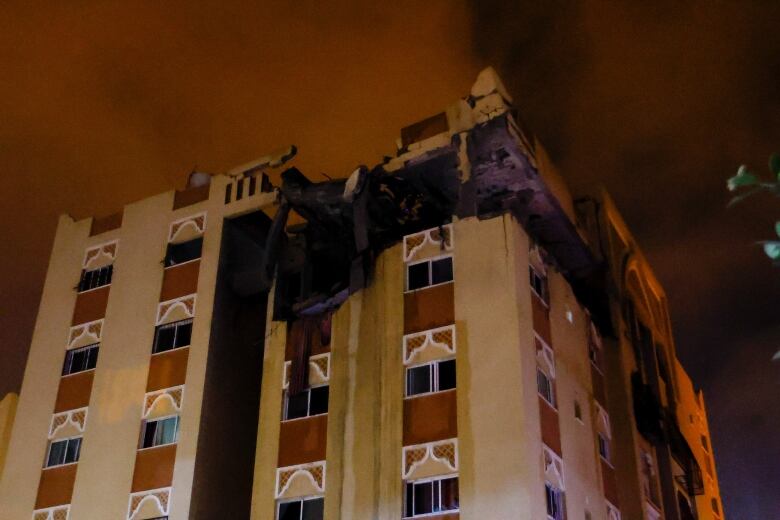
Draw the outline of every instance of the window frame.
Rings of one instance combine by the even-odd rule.
[[[291,418],[287,418],[290,397],[288,388],[284,389],[282,413],[282,422],[285,422],[298,420],[325,415],[329,414],[330,405],[329,384],[325,383],[325,384],[314,385],[310,386],[303,391],[307,393],[307,415]],[[324,412],[315,414],[311,414],[311,393],[312,389],[317,389],[319,388],[327,388],[328,394],[328,410]]]
[[[404,399],[413,398],[457,389],[457,374],[455,381],[455,386],[451,388],[440,389],[439,365],[443,363],[452,361],[455,365],[456,375],[457,373],[457,362],[455,357],[448,357],[405,367]],[[414,394],[410,394],[409,382],[409,374],[411,370],[417,369],[426,366],[430,367],[430,390]]]
[[[92,344],[66,350],[61,373],[61,377],[66,377],[88,371],[95,370],[98,359],[100,342],[97,342]],[[73,355],[80,351],[86,351],[85,364],[87,367],[76,371],[72,371],[73,361]],[[92,351],[96,351],[95,358],[95,366],[91,367],[88,367],[89,363],[89,359]],[[66,373],[66,367],[70,370]]]
[[[191,347],[192,341],[192,329],[194,325],[194,318],[187,318],[185,319],[162,324],[155,326],[152,350],[152,355],[160,354],[174,350]],[[160,330],[174,328],[173,346],[164,350],[158,350],[158,343]],[[179,327],[184,324],[190,324],[190,340],[188,344],[176,347],[176,339]]]
[[[556,397],[556,393],[554,385],[554,378],[549,375],[537,364],[536,368],[537,374],[537,394],[544,399],[553,409],[557,410]],[[547,387],[549,390],[549,397],[541,392],[540,385],[540,374],[547,383]]]
[[[549,288],[548,277],[538,272],[538,270],[533,267],[533,265],[529,264],[529,285],[532,292],[534,294],[543,302],[546,307],[549,307]],[[540,294],[535,285],[534,280],[538,278],[541,282],[541,290],[543,294]]]
[[[425,518],[434,515],[459,513],[460,509],[460,491],[459,474],[455,473],[454,474],[440,475],[412,480],[404,480],[403,497],[403,505],[402,520],[410,519]],[[413,494],[411,504],[412,512],[412,516],[407,516],[408,494],[408,490],[410,486],[414,491],[414,485],[436,483],[438,484],[438,495],[434,491],[434,496],[438,496],[438,510],[436,510],[436,504],[433,505],[433,511],[425,513],[414,514],[415,498]],[[458,503],[458,507],[454,509],[442,509],[442,502],[441,483],[446,480],[454,479],[458,488],[458,494],[457,499]]]
[[[98,289],[102,287],[109,286],[111,285],[113,278],[113,263],[94,269],[82,269],[80,277],[76,288],[78,294],[84,293]],[[93,285],[87,288],[82,287],[85,281],[85,278],[88,273],[98,273],[97,278],[97,283],[100,285]],[[100,274],[103,270],[107,270],[108,274],[105,283],[99,284],[100,280]],[[90,285],[92,282],[93,277],[90,277]]]
[[[308,496],[284,499],[280,499],[276,501],[275,515],[274,518],[275,520],[279,520],[279,510],[282,504],[286,504],[298,502],[302,505],[301,506],[299,520],[303,520],[303,502],[309,501],[322,500],[323,504],[323,512],[324,510],[324,502],[325,498],[324,495],[312,495]]]
[[[142,421],[139,441],[138,446],[138,451],[156,448],[164,446],[176,445],[178,443],[181,419],[179,414],[173,414],[151,419],[146,419]],[[154,444],[150,446],[143,446],[146,436],[147,425],[151,423],[158,423],[169,419],[171,418],[176,418],[175,427],[174,440],[171,442],[158,444]],[[156,437],[157,430],[155,425],[155,435]]]
[[[603,433],[597,430],[597,447],[600,458],[609,465],[612,466],[611,457],[611,440]]]
[[[47,447],[43,468],[46,469],[70,465],[79,463],[81,446],[83,439],[83,435],[76,436],[59,439],[54,439],[50,441]],[[63,462],[53,464],[49,464],[49,460],[51,456],[51,450],[54,445],[59,443],[66,443],[62,458]],[[67,455],[67,451],[70,443],[78,440],[78,445],[76,449],[76,456],[75,460],[68,462],[64,462]]]
[[[548,480],[545,480],[545,498],[546,518],[549,520],[564,520],[565,516],[565,491],[557,487]],[[557,508],[557,510],[550,511],[551,505]]]
[[[409,293],[426,289],[454,282],[454,255],[450,253],[439,255],[439,256],[427,258],[419,261],[409,262],[405,264],[405,270],[404,274],[405,278],[404,283],[405,293]],[[428,263],[428,284],[424,286],[413,289],[409,289],[409,269],[414,266],[419,265],[424,263]],[[433,263],[443,260],[448,258],[450,259],[452,270],[452,277],[448,280],[443,282],[433,283]]]

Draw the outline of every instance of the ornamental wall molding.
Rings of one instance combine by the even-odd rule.
[[[305,479],[312,487],[310,495],[320,494],[324,493],[325,488],[326,468],[325,460],[312,463],[278,468],[276,476],[276,491],[275,498],[282,498],[291,486],[294,480],[301,479]]]
[[[115,260],[118,248],[118,239],[89,248],[86,250],[83,261],[82,266],[83,269],[87,270],[110,264]]]
[[[88,407],[53,414],[50,425],[48,439],[53,439],[59,430],[60,430],[68,425],[73,425],[80,433],[84,433],[87,419]]]
[[[173,221],[169,227],[168,242],[174,242],[178,239],[192,239],[203,234],[206,226],[206,213],[204,212]]]
[[[456,335],[455,324],[442,327],[405,335],[403,338],[403,353],[402,351],[404,365],[408,365],[425,354],[431,353],[432,350],[440,350],[440,355],[434,353],[430,356],[426,356],[426,360],[449,356],[456,354]]]
[[[62,505],[44,509],[34,510],[32,517],[33,520],[69,520],[69,505]]]
[[[426,245],[430,245],[439,248],[441,252],[449,252],[453,250],[454,243],[453,238],[453,229],[452,224],[448,224],[441,227],[432,228],[427,230],[405,236],[403,240],[404,245],[403,254],[404,262],[409,262],[417,259],[416,256]]]
[[[546,445],[543,445],[543,463],[545,478],[556,486],[560,491],[565,491],[564,469],[562,459]]]
[[[70,328],[67,346],[68,350],[77,346],[85,346],[91,344],[99,343],[101,341],[104,322],[104,319],[98,320],[77,325]]]
[[[166,516],[169,514],[170,502],[172,491],[172,487],[166,487],[138,492],[130,494],[129,501],[127,519],[132,520],[140,513],[142,508],[147,504],[153,507],[155,513],[161,516]]]
[[[419,468],[430,461],[443,464],[439,474],[453,473],[458,471],[458,440],[454,438],[449,440],[438,441],[417,445],[405,446],[402,451],[402,479],[409,480],[423,477],[415,475]],[[433,475],[424,475],[426,477]]]
[[[179,321],[170,319],[175,312],[180,313],[179,319],[183,319],[194,318],[194,314],[196,301],[196,294],[192,294],[158,303],[156,325],[164,324],[170,321]]]
[[[551,378],[555,379],[555,361],[554,352],[551,347],[544,342],[537,334],[536,337],[536,354],[537,362],[540,366]]]
[[[309,361],[309,365],[308,382],[309,386],[329,384],[330,376],[330,353],[317,354],[319,355],[310,356]],[[291,361],[286,361],[284,365],[283,378],[283,389],[287,389],[289,385],[291,372]]]
[[[177,412],[180,412],[183,399],[184,385],[177,386],[146,393],[144,399],[144,406],[142,414],[142,418],[147,418],[155,407],[156,406],[167,400]]]

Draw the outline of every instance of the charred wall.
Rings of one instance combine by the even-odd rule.
[[[190,518],[197,519],[226,518],[249,518],[250,511],[262,374],[263,353],[266,322],[267,291],[262,290],[259,275],[265,242],[271,221],[260,211],[224,221],[216,285],[197,451],[194,471]]]

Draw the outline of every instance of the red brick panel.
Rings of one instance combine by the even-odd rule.
[[[280,431],[278,461],[278,467],[283,467],[325,460],[326,456],[327,434],[327,414],[287,421],[282,422]]]
[[[453,438],[457,437],[457,422],[456,389],[409,398],[404,400],[403,433],[403,445],[406,446]]]
[[[454,283],[446,283],[437,286],[410,292],[404,294],[404,333],[407,334],[454,324]]]
[[[540,419],[541,423],[542,437],[543,442],[558,455],[562,457],[560,430],[558,412],[543,398],[539,396]]]
[[[603,485],[605,498],[616,507],[620,507],[619,506],[616,478],[614,469],[607,462],[600,458]]]
[[[182,347],[151,356],[146,392],[149,392],[181,385],[185,383],[188,360],[189,347]]]
[[[94,370],[91,370],[67,376],[61,378],[56,399],[54,413],[86,407],[89,403],[94,375]]]
[[[174,210],[194,204],[208,199],[210,188],[210,184],[198,187],[190,188],[180,191],[176,191],[174,197],[173,208]]]
[[[197,292],[199,267],[200,267],[200,260],[196,260],[190,262],[166,268],[164,274],[160,297],[160,301],[165,301],[192,294]]]
[[[591,371],[593,390],[593,394],[595,399],[602,407],[606,408],[606,397],[605,384],[603,376],[601,372],[599,372],[591,363]]]
[[[108,231],[120,228],[123,220],[123,211],[100,218],[93,218],[90,231],[90,236],[94,236]]]
[[[72,325],[76,325],[101,319],[105,317],[110,285],[107,285],[102,287],[84,292],[78,294],[73,312]]]
[[[532,304],[532,316],[534,331],[546,342],[548,346],[552,347],[551,333],[550,329],[549,312],[548,308],[536,294],[532,292],[531,296]]]
[[[41,474],[35,506],[35,509],[41,509],[60,505],[69,504],[71,501],[76,474],[78,464],[69,464],[67,465],[43,469]]]
[[[131,492],[141,491],[166,487],[170,486],[172,482],[176,451],[176,444],[172,444],[137,451]]]

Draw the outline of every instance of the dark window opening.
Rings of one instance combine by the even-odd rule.
[[[405,507],[404,518],[412,518],[433,513],[459,510],[459,493],[457,476],[421,482],[407,482],[405,486]]]
[[[175,443],[177,440],[177,435],[179,423],[178,416],[174,416],[161,419],[146,421],[144,422],[140,448],[146,448]]]
[[[197,238],[186,242],[175,244],[168,244],[164,263],[165,267],[169,267],[196,259],[201,257],[203,237],[199,237]]]
[[[544,303],[548,303],[548,297],[547,278],[539,274],[533,267],[529,267],[530,285],[532,290]]]
[[[62,375],[66,375],[73,374],[95,368],[98,356],[99,344],[94,344],[83,347],[66,351],[65,360],[63,366]]]
[[[326,385],[310,388],[296,395],[285,394],[285,398],[283,420],[288,420],[318,415],[325,414],[328,412],[329,393],[329,386]]]
[[[178,348],[189,346],[191,341],[192,325],[192,319],[187,319],[156,327],[153,349],[153,353],[158,353]]]
[[[78,287],[78,292],[82,292],[110,284],[112,279],[113,269],[113,264],[96,269],[87,271],[87,270],[82,271],[81,278]]]
[[[324,499],[320,497],[316,498],[300,499],[292,501],[279,503],[277,511],[277,520],[322,520],[324,515]]]
[[[555,398],[553,385],[552,381],[541,369],[537,368],[537,386],[538,392],[551,406],[555,408]]]
[[[564,520],[564,510],[563,491],[554,487],[551,483],[547,482],[545,486],[546,507],[548,518],[555,520]]]
[[[406,397],[452,389],[456,387],[456,363],[454,359],[450,359],[407,368],[406,373]]]
[[[609,440],[601,433],[597,433],[598,443],[598,448],[599,454],[605,461],[610,462],[610,449]]]
[[[80,453],[81,437],[58,441],[54,441],[50,445],[45,467],[51,467],[72,463],[78,461]]]
[[[453,261],[451,256],[430,260],[407,265],[407,290],[411,291],[424,288],[429,286],[441,284],[452,281],[454,276],[453,269]]]

